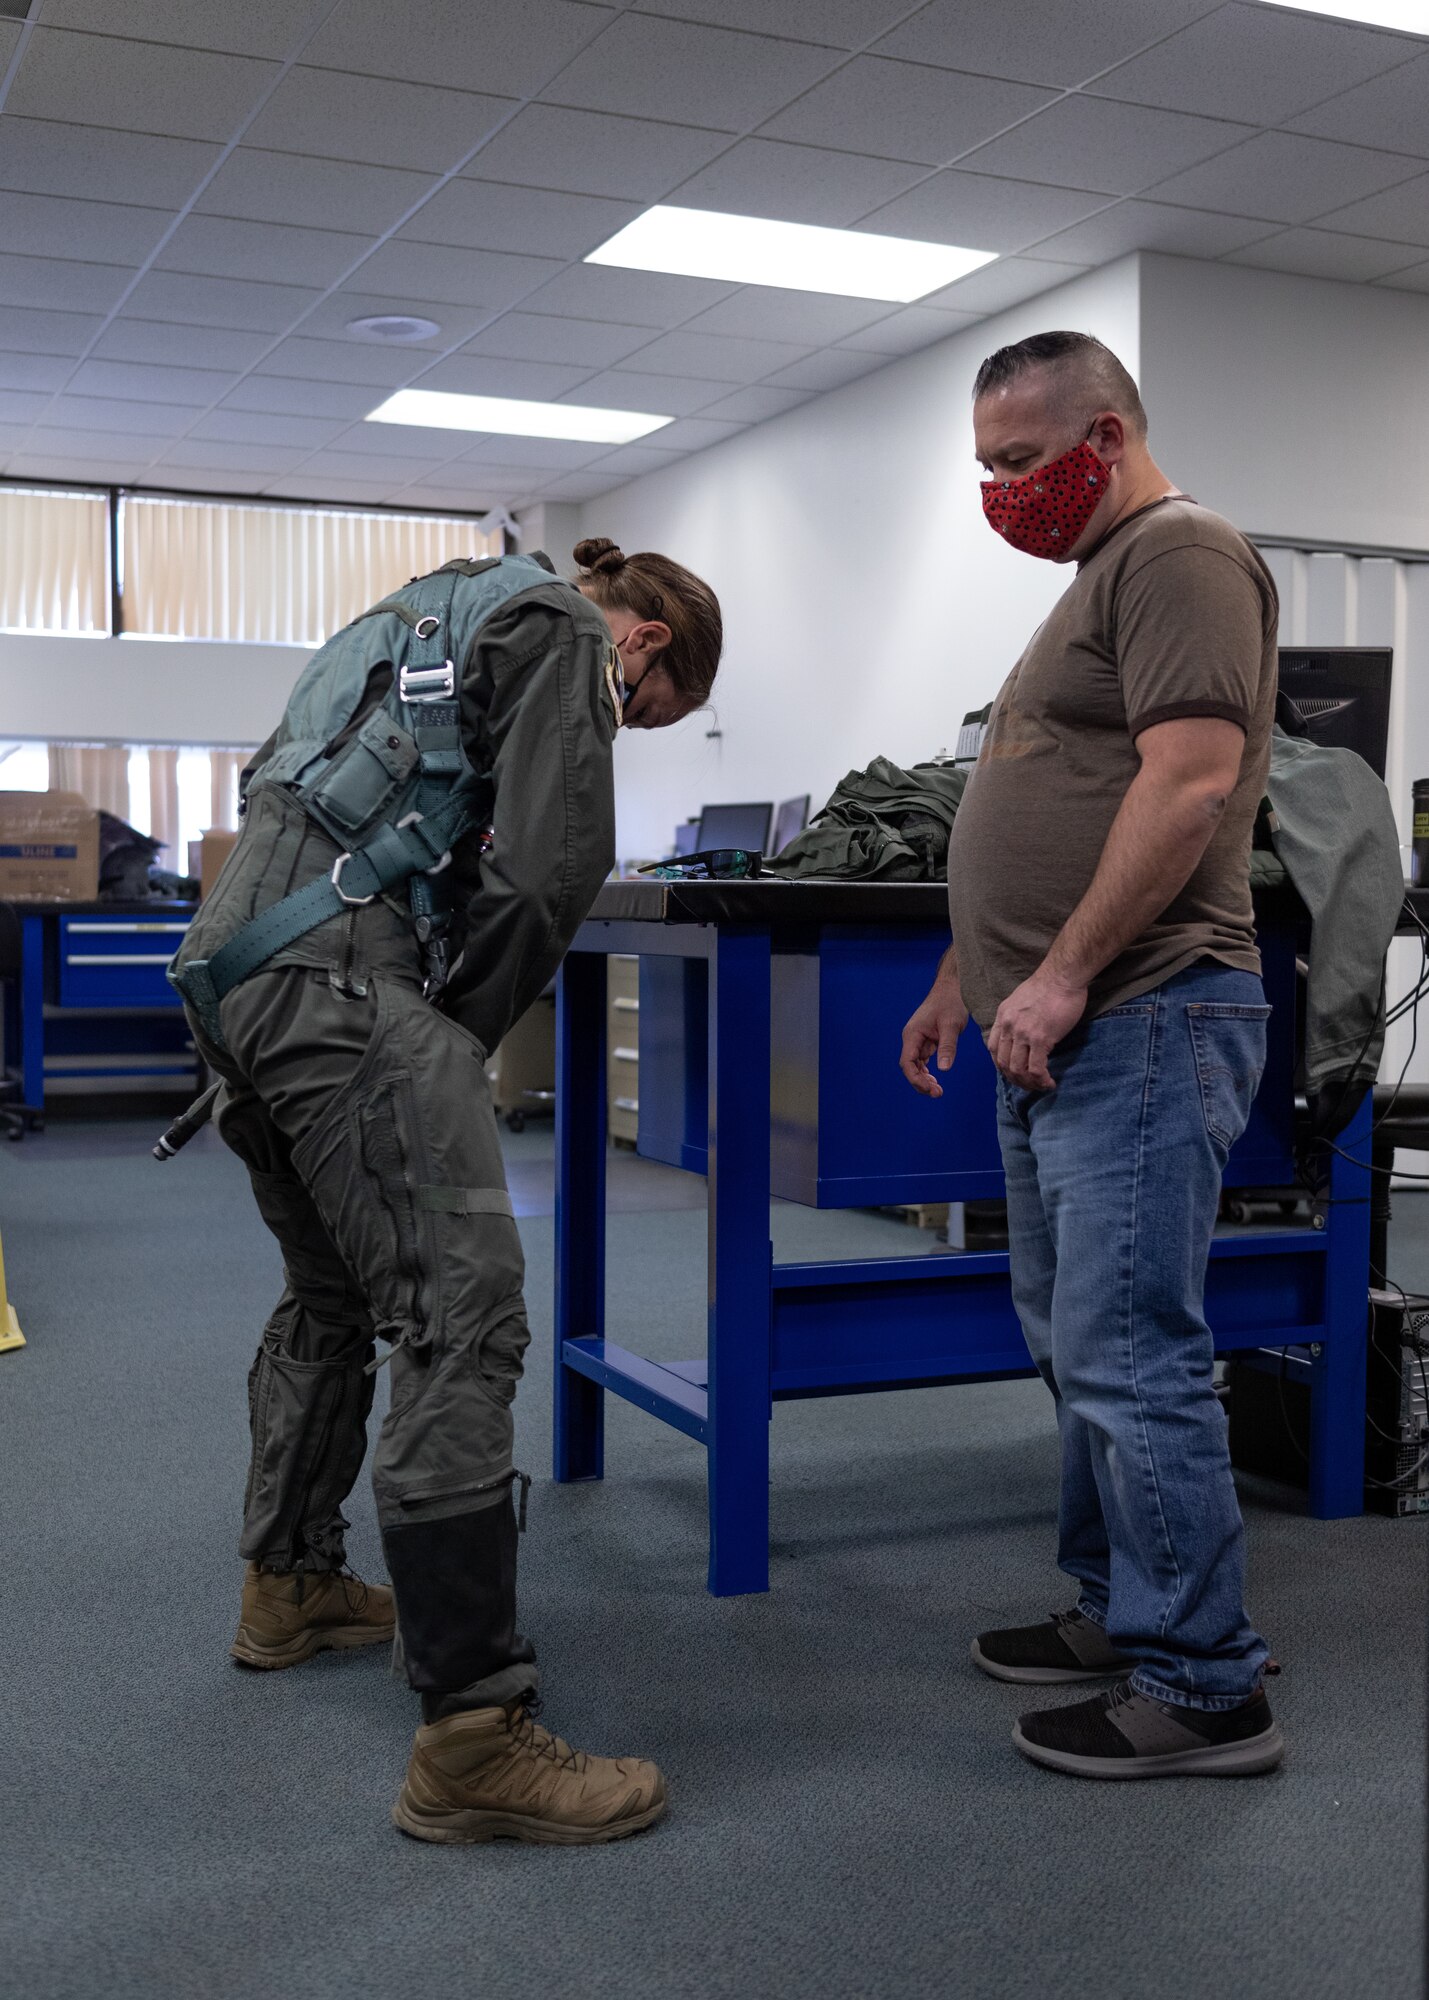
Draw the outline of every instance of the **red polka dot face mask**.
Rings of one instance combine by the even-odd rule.
[[[1109,469],[1085,440],[1031,474],[1009,481],[988,480],[981,483],[983,512],[990,525],[1008,544],[1029,555],[1054,560],[1062,559],[1080,537],[1107,490]]]

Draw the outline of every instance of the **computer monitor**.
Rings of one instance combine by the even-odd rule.
[[[810,796],[806,794],[780,803],[776,811],[770,849],[771,855],[776,856],[781,853],[791,840],[804,830],[808,820]]]
[[[698,850],[700,821],[696,819],[690,819],[676,827],[674,838],[674,853],[677,857],[690,855]]]
[[[767,852],[772,802],[763,803],[706,805],[702,810],[698,835],[698,851],[735,848]]]
[[[1283,647],[1279,649],[1279,688],[1303,721],[1308,735],[1318,743],[1355,750],[1383,779],[1386,763],[1393,654],[1390,648],[1358,647]]]

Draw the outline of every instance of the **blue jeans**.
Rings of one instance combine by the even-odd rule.
[[[1225,1417],[1213,1389],[1213,1342],[1203,1314],[1204,1281],[1226,1155],[1245,1124],[1264,1064],[1267,1006],[1256,976],[1205,961],[1077,1029],[1049,1060],[1056,1090],[1030,1093],[999,1078],[999,1133],[1006,1175],[1013,1298],[1032,1357],[1056,1397],[1062,1456],[1058,1564],[1080,1584],[1079,1606],[1136,1665],[1132,1684],[1152,1698],[1203,1710],[1233,1707],[1255,1693],[1268,1652],[1243,1609],[1243,1529],[1230,1467]]]

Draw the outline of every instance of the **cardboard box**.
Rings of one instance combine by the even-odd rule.
[[[0,792],[0,900],[23,902],[83,902],[97,899],[99,878],[99,816],[78,793],[48,792]]]
[[[200,862],[201,899],[206,899],[211,892],[225,863],[239,838],[237,832],[215,829],[202,832]]]

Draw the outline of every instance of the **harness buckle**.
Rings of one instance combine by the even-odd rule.
[[[448,659],[441,667],[415,668],[403,665],[399,672],[399,697],[403,703],[415,704],[450,699],[455,692],[456,674],[454,663]],[[435,625],[438,621],[423,621]],[[418,627],[418,636],[423,636]]]
[[[341,874],[345,866],[353,857],[350,852],[344,852],[338,856],[333,865],[330,878],[341,902],[350,907],[366,906],[376,899],[376,892],[363,896],[350,896],[343,891],[341,885]]]
[[[425,639],[435,634],[440,626],[440,619],[434,615],[427,615],[419,620],[413,628],[416,638]]]
[[[450,865],[452,858],[452,851],[449,847],[432,867],[419,871],[431,877],[440,874]],[[426,815],[414,810],[397,823],[397,830],[400,831],[423,820]]]

